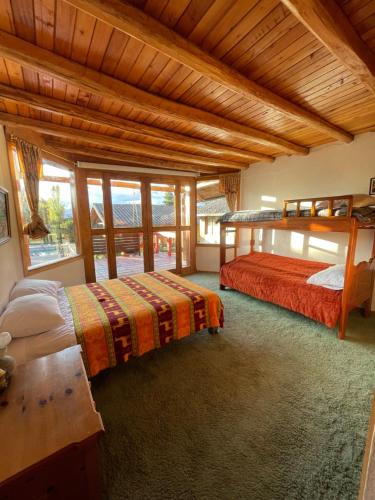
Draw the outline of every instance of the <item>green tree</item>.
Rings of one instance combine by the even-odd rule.
[[[168,191],[168,192],[165,193],[163,203],[164,201],[164,205],[173,206],[174,204],[174,198],[173,193]]]
[[[47,209],[47,218],[46,222],[50,228],[51,232],[55,234],[59,244],[62,244],[63,240],[63,229],[65,210],[64,204],[61,200],[60,191],[60,187],[57,185],[52,187],[51,191],[51,195],[49,199],[45,202]]]

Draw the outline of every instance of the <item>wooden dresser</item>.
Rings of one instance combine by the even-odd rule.
[[[57,353],[31,361],[18,368],[7,390],[0,395],[0,428],[1,432],[0,461],[0,500],[83,499],[97,499],[101,497],[99,472],[98,439],[104,430],[100,414],[96,411],[78,345]]]

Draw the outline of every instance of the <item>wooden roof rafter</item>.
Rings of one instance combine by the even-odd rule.
[[[363,83],[364,83],[371,92],[375,94],[375,55],[370,49],[362,40],[339,5],[335,1],[319,0],[281,0],[298,20],[302,23],[326,46],[349,71]]]
[[[175,162],[168,160],[159,160],[155,158],[144,157],[127,154],[123,152],[115,151],[91,146],[63,141],[59,141],[46,135],[45,139],[46,147],[55,152],[69,158],[74,161],[107,162],[111,163],[115,162],[122,165],[150,168],[154,168],[192,172],[211,174],[217,174],[229,171],[226,169],[222,169],[204,165],[195,165],[179,162]]]
[[[82,134],[79,134],[80,130],[50,122],[23,117],[6,113],[0,112],[0,123],[15,129],[28,130],[32,130],[39,134],[44,134],[66,139],[75,140],[79,137],[82,141],[109,147],[113,147],[129,153],[134,153],[142,157],[147,157],[156,158],[169,161],[182,162],[186,164],[205,166],[238,170],[246,169],[249,164],[238,164],[224,160],[203,156],[194,155],[155,147],[144,143],[139,143],[107,135],[91,132],[87,130]]]
[[[252,80],[247,78],[239,72],[223,63],[220,59],[216,59],[196,45],[161,23],[125,1],[115,0],[65,0],[70,4],[124,33],[131,36],[162,53],[228,89],[248,99],[254,99],[297,121],[315,128],[333,138],[349,143],[354,138],[351,134],[331,123],[314,113],[287,100]]]
[[[215,114],[152,94],[129,84],[65,58],[19,38],[4,31],[0,31],[0,55],[7,59],[17,62],[23,66],[51,76],[76,86],[85,91],[103,96],[132,106],[139,111],[145,111],[161,117],[170,118],[185,123],[194,124],[218,131],[243,140],[277,148],[281,151],[290,154],[307,154],[309,149],[270,133],[235,122]]]
[[[176,146],[190,146],[198,151],[196,153],[211,154],[216,156],[225,155],[230,155],[236,158],[236,161],[249,162],[249,160],[255,160],[267,162],[271,162],[275,159],[268,155],[244,150],[194,138],[137,122],[75,104],[70,103],[47,96],[33,93],[25,90],[8,86],[0,83],[0,97],[13,101],[17,103],[25,104],[39,110],[62,114],[74,118],[78,118],[89,122],[114,128],[127,132],[136,133],[149,138],[156,138],[170,143]]]

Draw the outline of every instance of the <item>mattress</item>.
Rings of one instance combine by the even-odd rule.
[[[218,220],[218,222],[228,223],[233,222],[247,222],[270,221],[279,220],[283,219],[283,210],[264,210],[260,211],[256,210],[242,210],[244,211],[229,212],[221,216]],[[366,223],[375,223],[375,207],[362,207],[360,208],[353,208],[352,213],[352,217],[356,218],[359,222]],[[340,208],[334,209],[333,214],[336,216],[346,216],[346,210],[345,206]],[[311,215],[310,209],[301,209],[299,216],[302,217],[310,217]],[[328,215],[327,209],[322,209],[317,211],[317,216],[324,217]],[[290,210],[286,213],[288,217],[296,217],[298,213],[294,210]]]
[[[220,284],[242,292],[259,299],[273,303],[322,323],[329,327],[335,327],[340,314],[342,291],[331,290],[320,286],[311,285],[306,282],[310,276],[330,266],[329,264],[281,256],[260,252],[256,252],[239,257],[222,266],[220,274]]]
[[[83,357],[88,375],[94,376],[101,371],[127,361],[132,356],[140,356],[151,350],[162,347],[173,341],[208,328],[217,328],[223,325],[223,307],[219,297],[215,292],[167,271],[142,273],[126,277],[68,287],[66,293],[72,310],[75,330],[78,341],[81,345]]]
[[[63,288],[58,290],[58,300],[61,312],[65,320],[65,324],[57,328],[44,333],[28,337],[13,339],[8,347],[8,354],[14,357],[19,366],[31,360],[60,351],[77,343],[71,310],[67,297]]]

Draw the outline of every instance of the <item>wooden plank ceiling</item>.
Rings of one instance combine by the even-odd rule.
[[[338,43],[330,31],[319,34],[319,19],[304,10],[304,0],[135,0],[92,0],[0,0],[0,122],[19,133],[30,130],[38,133],[50,151],[55,150],[66,158],[197,171],[204,173],[227,172],[245,168],[257,161],[269,161],[281,154],[308,154],[309,148],[337,140],[349,142],[354,134],[375,129],[375,94],[373,85],[375,60],[375,0],[336,0],[335,4],[352,28],[351,39]],[[145,33],[136,33],[138,12]],[[346,50],[351,42],[358,50],[350,52]],[[121,6],[128,9],[121,20]],[[356,52],[350,63],[346,55]]]

